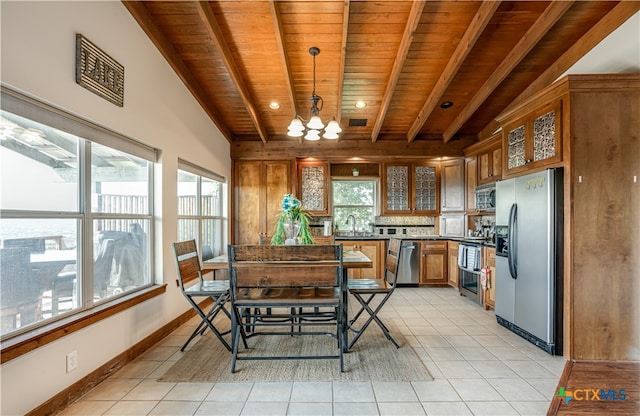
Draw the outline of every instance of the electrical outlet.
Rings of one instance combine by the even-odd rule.
[[[66,355],[66,367],[67,373],[69,373],[73,371],[77,368],[78,364],[78,355],[77,351],[73,351]]]

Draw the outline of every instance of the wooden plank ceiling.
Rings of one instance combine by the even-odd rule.
[[[399,141],[403,142],[473,140],[486,138],[495,128],[495,118],[512,103],[523,99],[551,83],[581,57],[640,8],[640,2],[594,1],[322,1],[249,1],[124,1],[125,5],[230,143],[249,142],[299,142],[286,136],[288,123],[295,114],[309,119],[310,97],[313,89],[313,59],[308,49],[314,45],[321,50],[316,60],[316,93],[323,98],[322,119],[326,122],[335,116],[343,129],[339,141],[369,141],[373,147],[382,142]],[[368,104],[363,110],[355,108],[357,100]],[[279,110],[269,109],[272,102],[280,103]],[[454,105],[443,109],[445,101]]]

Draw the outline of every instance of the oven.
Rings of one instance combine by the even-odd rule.
[[[459,244],[458,265],[460,270],[459,283],[459,288],[460,294],[465,296],[479,304],[482,304],[482,291],[480,281],[482,262],[482,246],[466,244]]]

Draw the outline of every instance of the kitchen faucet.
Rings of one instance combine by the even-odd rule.
[[[352,235],[355,236],[356,234],[356,220],[354,216],[355,215],[350,214],[347,218],[345,224],[349,225],[349,219],[352,219]]]

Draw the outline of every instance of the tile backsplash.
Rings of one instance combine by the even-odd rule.
[[[435,231],[436,217],[430,216],[375,216],[375,234],[384,236],[393,235],[403,235],[424,236],[435,235]]]

